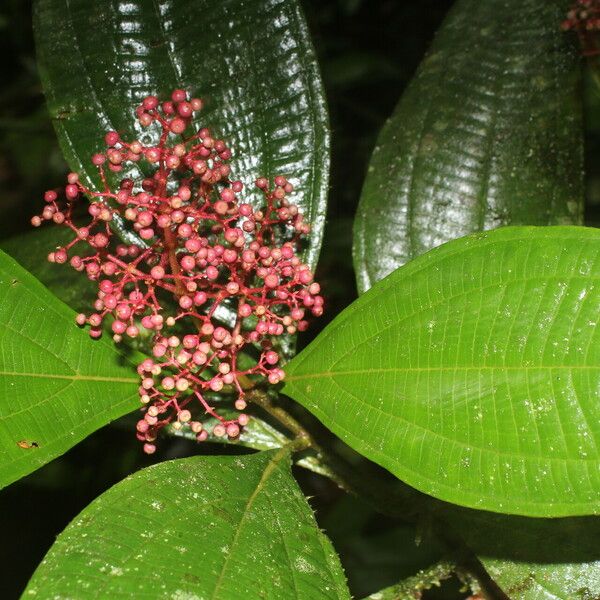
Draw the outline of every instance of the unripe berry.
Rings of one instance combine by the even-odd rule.
[[[76,185],[72,184],[70,184],[65,187],[65,194],[68,199],[74,199],[78,197],[79,191]]]
[[[153,278],[157,280],[164,278],[165,274],[165,269],[161,266],[156,266],[151,269],[150,273]]]
[[[66,263],[68,258],[67,253],[64,249],[58,249],[58,250],[54,252],[54,262],[59,263],[57,264],[62,264]]]
[[[223,387],[223,383],[222,379],[214,377],[210,382],[209,386],[212,391],[216,392],[220,391]]]
[[[189,310],[193,305],[193,301],[191,297],[187,296],[182,296],[179,300],[179,306],[185,310]]]
[[[154,96],[147,96],[143,101],[142,106],[147,110],[152,110],[156,109],[159,103],[158,98]]]
[[[120,138],[118,133],[114,131],[111,131],[105,134],[105,142],[107,146],[112,146],[116,145],[119,141]]]
[[[213,435],[216,437],[222,437],[226,435],[226,428],[222,424],[218,424],[214,426],[213,431]]]
[[[183,423],[186,423],[190,421],[192,416],[189,410],[183,410],[179,412],[178,416],[178,420]]]
[[[226,431],[228,437],[233,438],[237,437],[239,435],[240,431],[239,426],[235,424],[232,423],[227,426]]]
[[[275,365],[279,360],[279,356],[276,352],[272,351],[269,351],[265,353],[265,358],[266,362],[270,365]]]
[[[172,133],[178,134],[182,134],[185,130],[187,126],[186,122],[182,118],[176,117],[171,121],[170,125],[170,129]]]

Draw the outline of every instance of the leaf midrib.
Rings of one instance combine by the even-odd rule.
[[[253,492],[248,498],[246,505],[243,510],[242,515],[230,544],[230,549],[224,561],[218,578],[211,596],[212,600],[216,599],[222,585],[224,576],[232,556],[234,553],[234,548],[237,544],[246,520],[251,509],[258,495],[265,486],[269,478],[282,459],[289,455],[289,448],[285,445],[274,455],[265,468]]]
[[[120,383],[138,383],[140,379],[131,377],[93,376],[84,375],[77,373],[73,375],[32,373],[26,372],[4,371],[0,371],[0,376],[21,376],[31,378],[53,379],[79,381],[94,381]]]

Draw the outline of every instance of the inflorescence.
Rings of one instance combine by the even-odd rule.
[[[216,419],[212,432],[214,436],[236,438],[250,417],[242,412],[232,419],[224,419],[209,402],[212,393],[232,393],[237,411],[246,409],[246,390],[261,380],[275,385],[284,378],[275,338],[306,329],[308,313],[319,317],[323,311],[323,298],[310,270],[297,255],[301,238],[311,230],[296,205],[287,200],[293,185],[283,176],[274,177],[273,185],[263,177],[254,182],[265,200],[259,209],[241,198],[243,183],[230,180],[230,149],[206,128],[190,133],[194,113],[202,108],[202,100],[188,97],[184,90],[175,90],[168,102],[149,95],[135,111],[141,126],[157,128],[158,144],[146,146],[137,140],[126,142],[115,130],[105,134],[106,150],[91,157],[98,170],[103,192],[87,188],[76,173],[68,174],[63,203],[54,189],[45,193],[46,204],[41,214],[32,218],[34,227],[47,220],[68,227],[74,234],[72,241],[47,255],[50,263],[68,263],[98,285],[93,313],[76,315],[77,325],[89,325],[92,338],[101,337],[104,320],[110,316],[114,342],[129,338],[150,338],[150,355],[137,368],[142,381],[139,391],[144,417],[137,422],[137,435],[147,453],[153,453],[158,432],[169,423],[176,429],[189,428],[200,442],[208,436],[197,410]],[[116,173],[144,160],[154,173],[137,181],[125,176],[116,189],[110,189],[107,170]],[[117,244],[110,224],[117,220],[131,223],[139,241]],[[90,199],[88,224],[75,225],[74,206],[83,195]]]

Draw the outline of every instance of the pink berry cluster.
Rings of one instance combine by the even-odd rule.
[[[590,36],[600,31],[600,0],[576,0],[567,14],[567,18],[561,24],[562,29],[566,31],[575,31],[579,35],[584,54],[589,55],[599,54],[595,42]]]
[[[169,423],[176,429],[189,428],[201,442],[209,435],[198,413],[217,419],[211,433],[235,439],[250,417],[242,412],[234,419],[224,419],[208,401],[215,393],[230,394],[238,411],[246,409],[245,391],[262,380],[275,385],[285,377],[276,348],[276,337],[306,329],[308,314],[319,316],[323,311],[323,299],[309,267],[296,255],[301,237],[310,231],[296,205],[287,200],[294,187],[284,176],[276,176],[272,185],[263,177],[254,182],[263,200],[259,209],[241,198],[243,183],[230,180],[230,149],[206,128],[190,132],[194,113],[202,108],[202,100],[189,97],[184,90],[174,90],[169,101],[161,102],[154,96],[147,96],[135,112],[142,127],[155,127],[157,144],[147,146],[136,140],[127,143],[115,130],[105,134],[106,150],[91,157],[97,167],[103,190],[97,192],[85,186],[76,173],[69,173],[64,191],[65,201],[60,203],[56,190],[45,192],[46,204],[41,214],[32,218],[34,227],[47,220],[68,227],[74,234],[72,241],[48,254],[49,262],[68,263],[98,285],[93,313],[76,315],[79,326],[89,325],[92,338],[101,337],[104,320],[110,316],[114,341],[119,342],[126,336],[148,341],[151,356],[138,366],[143,417],[137,424],[137,435],[147,453],[153,453],[158,432]],[[107,170],[117,173],[140,160],[149,164],[153,174],[136,181],[126,176],[111,190]],[[110,224],[118,217],[129,223],[139,238],[135,243],[117,243]],[[75,224],[74,208],[81,195],[89,198],[89,221],[84,225]]]

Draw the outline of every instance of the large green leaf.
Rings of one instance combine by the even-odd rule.
[[[574,37],[564,35],[559,26],[569,4],[569,0],[458,0],[438,33],[427,56],[380,135],[371,160],[355,223],[354,258],[359,290],[364,291],[405,262],[441,243],[473,232],[508,225],[581,224],[583,211],[583,151],[580,85],[577,50],[572,45]]]
[[[592,600],[600,598],[600,519],[596,517],[560,519],[535,519],[491,514],[483,511],[463,511],[450,512],[453,524],[477,554],[492,578],[512,600]]]
[[[25,597],[48,598],[153,598],[233,600],[238,599],[350,599],[343,572],[331,544],[318,528],[309,505],[291,475],[288,449],[237,457],[196,457],[162,463],[138,472],[115,486],[87,507],[60,536],[34,575],[25,593]]]
[[[110,341],[91,340],[86,332],[78,329],[74,321],[75,313],[55,297],[41,284],[6,255],[0,251],[0,392],[0,488],[31,472],[64,452],[94,431],[138,406],[137,387],[139,380],[129,359],[116,352]]]
[[[345,442],[419,490],[456,504],[539,517],[600,513],[600,329],[597,324],[600,307],[600,230],[573,227],[514,227],[477,234],[448,243],[410,262],[382,281],[343,312],[309,346],[288,365],[285,392],[305,406]]]
[[[208,126],[230,143],[233,153],[232,175],[249,183],[259,176],[287,175],[297,188],[296,200],[313,226],[307,257],[313,267],[318,257],[325,216],[329,163],[329,131],[323,89],[307,27],[297,0],[219,0],[167,0],[115,2],[90,2],[86,0],[36,0],[34,22],[40,72],[52,118],[70,168],[92,179],[96,173],[90,162],[91,154],[101,149],[104,132],[112,128],[128,135],[144,135],[135,122],[133,109],[147,93],[165,95],[178,86],[204,97],[207,107],[201,114],[202,126]]]

